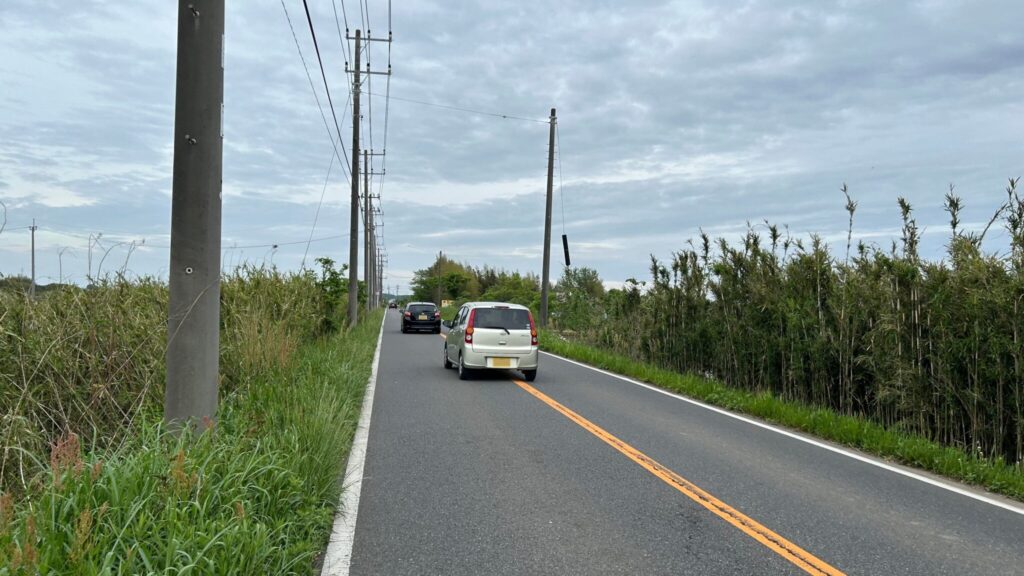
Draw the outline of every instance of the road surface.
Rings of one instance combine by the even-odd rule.
[[[400,334],[398,313],[390,311],[385,323],[350,569],[351,575],[500,574],[1024,574],[1024,515],[794,438],[570,362],[544,354],[536,382],[526,385],[516,373],[486,374],[466,383],[441,365],[443,338],[430,334]]]

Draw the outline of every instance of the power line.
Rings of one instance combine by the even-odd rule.
[[[562,229],[563,237],[565,234],[565,221],[564,198],[564,193],[562,187],[562,172],[560,148],[559,133],[558,125],[556,125],[555,133],[556,151],[556,156],[558,161],[559,193],[561,207]]]
[[[386,176],[388,125],[389,121],[390,89],[390,81],[391,77],[389,73],[386,80],[385,101],[384,126],[383,147],[384,156],[381,161],[381,174],[378,195],[382,200],[383,185]],[[391,25],[391,2],[389,0],[388,5],[388,31],[390,40],[392,34]],[[391,41],[388,44],[388,70],[391,71]]]
[[[338,33],[339,41],[342,46],[343,54],[345,55],[346,61],[350,60],[348,49],[348,45],[341,32],[340,25],[338,20],[337,5],[336,0],[332,0],[332,7]],[[346,34],[349,27],[348,25],[347,16],[344,12],[344,3],[342,0],[342,9],[345,22]]]
[[[234,245],[226,247],[222,247],[222,251],[258,248],[274,248],[284,246],[298,245],[330,240],[350,237],[348,233],[342,234],[283,242],[277,242],[264,244],[242,245]],[[156,245],[146,243],[143,247],[154,248],[170,248],[166,245]]]
[[[320,101],[305,60],[287,8],[283,0],[280,1],[283,9],[298,52],[317,105],[336,156],[337,156],[340,163],[341,158],[338,154],[338,145],[336,145],[334,137],[331,133]],[[350,180],[350,176],[348,172],[348,157],[343,145],[341,151],[345,158],[345,162],[341,162],[345,170],[346,180]],[[342,143],[339,137],[338,144]],[[346,103],[346,111],[348,105]]]
[[[319,215],[333,166],[335,157],[333,154],[330,159],[330,163],[324,183],[320,199],[316,211],[310,234],[302,260],[299,268],[304,268],[305,262],[316,226],[317,226]]]
[[[269,244],[236,246],[231,246],[230,249],[270,248],[285,246],[304,244],[311,242],[317,242],[350,237],[348,233],[345,234],[341,234],[308,239],[285,242],[281,242]]]
[[[371,30],[369,8],[368,0],[365,1],[366,21],[364,28],[367,33],[367,41],[365,45],[366,52],[367,74],[367,87],[368,93],[372,92],[373,73],[371,75],[372,53],[372,47],[374,42],[371,41]],[[368,98],[367,107],[368,105],[368,124],[369,130],[368,134],[370,145],[370,149],[374,150],[373,141],[373,115],[372,98]]]
[[[543,120],[512,115],[478,110],[449,105],[393,96],[388,96],[390,99],[450,110],[489,116],[505,119],[525,121],[544,124],[548,124],[549,120]],[[381,96],[383,95],[366,92],[368,94],[376,96]]]
[[[307,17],[307,21],[316,53],[327,97],[336,129],[339,143],[343,141],[340,131],[340,125],[337,119],[324,69],[323,64],[309,10],[307,0],[303,0],[304,9]],[[341,148],[344,152],[344,147]],[[346,160],[348,159],[346,153]]]

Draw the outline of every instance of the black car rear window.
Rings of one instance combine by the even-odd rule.
[[[410,305],[408,309],[411,313],[415,314],[422,313],[426,313],[433,314],[436,310],[436,306],[432,305]]]
[[[474,326],[481,328],[491,328],[513,330],[530,329],[529,311],[521,309],[483,308],[475,308]]]

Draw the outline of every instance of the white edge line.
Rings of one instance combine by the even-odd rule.
[[[541,351],[544,354],[651,390],[703,408],[794,439],[859,461],[955,493],[1004,509],[1017,514],[1024,515],[1024,508],[981,495],[969,490],[938,480],[871,458],[770,425],[655,386],[549,352]]]
[[[365,458],[382,342],[383,331],[387,315],[386,310],[381,325],[371,371],[363,399],[360,416],[349,455],[344,480],[342,497],[334,522],[330,539],[325,553],[321,576],[348,576],[350,568],[364,469]]]

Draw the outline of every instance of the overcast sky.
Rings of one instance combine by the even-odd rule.
[[[860,205],[854,235],[886,247],[900,226],[895,197],[903,194],[914,205],[928,255],[941,258],[948,228],[941,200],[952,182],[966,201],[966,225],[980,228],[1005,198],[1006,179],[1022,174],[1024,3],[1013,1],[923,0],[915,2],[862,0],[461,2],[396,0],[393,4],[392,80],[383,199],[385,241],[390,257],[389,283],[407,285],[413,270],[427,266],[439,250],[460,261],[530,271],[540,271],[549,109],[558,108],[559,138],[553,237],[557,265],[563,227],[572,244],[574,264],[594,267],[610,283],[647,275],[650,254],[666,257],[703,229],[732,238],[765,219],[845,244],[846,216],[840,186],[845,182]],[[29,223],[36,218],[38,274],[43,282],[85,278],[89,234],[103,233],[93,256],[93,272],[108,248],[103,272],[125,266],[128,242],[146,240],[126,264],[131,273],[167,275],[176,41],[176,1],[2,0],[0,12],[0,197],[7,207],[8,228],[0,236],[0,275],[29,272]],[[334,153],[280,1],[230,1],[227,7],[223,225],[226,268],[246,259],[298,268]],[[330,0],[308,0],[341,130],[350,147],[351,114],[343,50]],[[347,234],[349,190],[346,173],[333,165],[314,237],[309,254],[347,261]],[[284,0],[320,100],[326,101],[301,0]],[[385,77],[375,76],[363,124],[377,150],[384,148]],[[373,36],[387,33],[387,1],[366,0]],[[364,26],[357,1],[334,2],[353,30]],[[408,99],[539,120],[508,119],[417,104]],[[372,45],[371,65],[385,69],[388,51],[383,43]],[[997,251],[1006,237],[996,231],[988,247]]]

